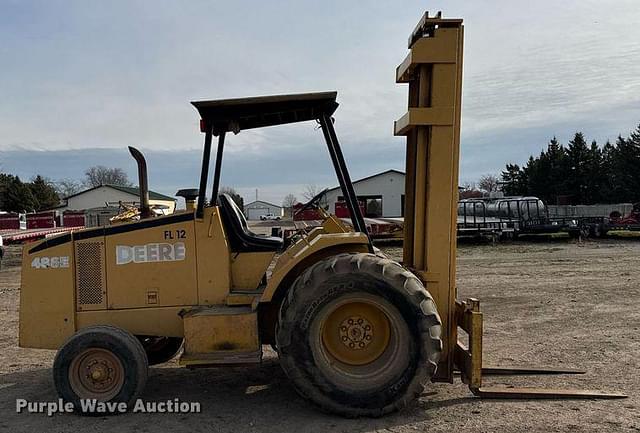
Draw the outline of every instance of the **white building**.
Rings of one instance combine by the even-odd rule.
[[[274,204],[259,200],[250,203],[244,206],[244,213],[248,220],[259,220],[261,215],[271,214],[282,217],[284,216],[284,208],[280,206]]]
[[[373,218],[380,217],[398,217],[403,216],[404,208],[404,199],[405,173],[395,169],[391,169],[386,171],[353,181],[354,190],[360,202],[364,204],[365,212],[365,216]],[[342,192],[338,186],[327,191],[322,201],[322,205],[326,207],[330,213],[335,213],[336,202],[343,201]]]
[[[91,188],[69,196],[64,199],[62,206],[55,209],[60,211],[69,210],[75,210],[77,211],[111,206],[116,208],[120,202],[135,206],[139,206],[139,189],[134,187],[128,187],[107,184]],[[149,191],[149,198],[150,205],[162,205],[167,207],[164,213],[169,214],[174,212],[176,205],[176,199],[168,196],[151,191]]]

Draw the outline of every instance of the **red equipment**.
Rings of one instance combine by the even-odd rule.
[[[323,220],[324,218],[316,208],[309,208],[302,211],[298,211],[305,205],[301,203],[296,203],[293,207],[293,221],[306,221]]]
[[[53,228],[56,227],[55,214],[54,210],[46,212],[27,214],[27,229]]]
[[[624,217],[617,211],[611,212],[610,216],[610,220],[612,224],[627,225],[635,225],[640,224],[640,202],[633,204],[632,210],[628,215]]]
[[[19,230],[20,228],[19,214],[15,213],[8,213],[0,215],[0,230],[4,230],[11,229]]]
[[[75,211],[65,211],[63,214],[63,227],[85,227],[85,216],[84,212],[80,211],[81,212]]]
[[[339,218],[350,218],[350,213],[347,207],[346,202],[342,201],[335,202],[335,216]],[[365,208],[365,202],[358,200],[358,202],[362,215],[366,215]]]

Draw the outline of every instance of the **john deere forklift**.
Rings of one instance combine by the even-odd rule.
[[[395,125],[395,134],[406,136],[405,246],[403,264],[386,257],[371,244],[331,118],[338,107],[335,92],[316,93],[194,102],[205,138],[199,189],[182,191],[188,209],[168,216],[155,216],[149,209],[144,157],[133,149],[140,171],[140,220],[76,231],[25,247],[23,260],[20,315],[20,346],[58,350],[53,367],[54,385],[60,397],[80,408],[80,399],[132,403],[144,390],[148,366],[171,358],[182,348],[179,363],[188,367],[261,363],[263,344],[276,346],[282,368],[301,395],[325,410],[347,416],[378,416],[400,409],[420,395],[428,381],[452,382],[457,369],[474,394],[486,397],[540,397],[613,396],[617,395],[579,391],[482,388],[483,373],[542,372],[538,370],[492,369],[482,366],[482,317],[477,300],[457,301],[455,281],[455,243],[462,69],[462,21],[425,15],[409,38],[409,55],[396,71],[397,82],[409,83],[409,110]],[[311,132],[318,122],[351,217],[351,228],[332,216],[284,250],[282,239],[252,233],[242,212],[228,195],[219,193],[225,137],[247,130],[306,121]],[[217,137],[212,187],[208,190],[213,137]],[[458,327],[468,332],[468,345],[458,341]],[[316,197],[304,207],[313,207],[320,198]]]

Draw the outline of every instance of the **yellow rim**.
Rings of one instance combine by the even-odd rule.
[[[388,347],[391,333],[389,319],[382,309],[369,301],[353,300],[338,306],[326,316],[322,323],[322,343],[329,355],[342,363],[350,365],[363,365],[371,363],[380,357]]]
[[[102,401],[108,401],[117,395],[121,388],[124,382],[124,369],[121,362],[116,355],[107,350],[99,348],[91,348],[84,351],[74,358],[69,369],[69,379],[71,387],[78,397],[83,398],[95,398]]]

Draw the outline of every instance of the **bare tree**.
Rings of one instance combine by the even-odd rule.
[[[481,176],[478,182],[478,187],[479,189],[488,193],[494,192],[498,190],[499,180],[497,176],[490,174],[485,175]]]
[[[77,193],[82,190],[82,183],[73,179],[67,178],[57,180],[53,185],[61,199]]]
[[[483,192],[477,189],[475,183],[471,182],[464,182],[459,188],[459,199],[479,198],[483,196]]]
[[[107,184],[126,186],[131,186],[132,184],[129,180],[127,174],[120,168],[110,168],[103,166],[93,166],[85,171],[85,184],[90,187],[94,187]]]
[[[306,184],[304,191],[303,190],[302,195],[306,200],[310,200],[318,194],[322,190],[317,185],[313,184],[308,184],[307,186]]]
[[[298,201],[294,194],[289,194],[284,197],[283,202],[283,207],[286,208],[292,208]]]
[[[294,205],[298,202],[297,198],[292,194],[288,194],[284,197],[282,205],[285,211],[285,215],[290,216],[294,215],[293,214],[293,209]]]
[[[219,192],[221,194],[228,194],[233,200],[240,209],[244,212],[244,201],[241,195],[232,187],[226,186],[221,186]]]
[[[463,184],[459,186],[459,189],[462,191],[468,191],[475,190],[476,188],[476,186],[474,182],[464,182]]]

